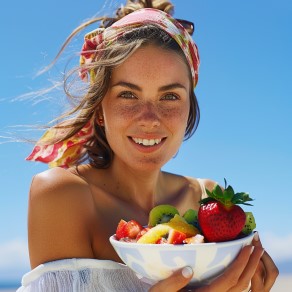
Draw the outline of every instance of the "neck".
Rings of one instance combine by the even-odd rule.
[[[129,168],[125,165],[121,166],[116,162],[109,168],[110,176],[112,179],[112,193],[116,196],[125,201],[137,206],[145,211],[150,211],[159,199],[161,195],[162,189],[162,174],[160,169],[153,170],[140,170]]]

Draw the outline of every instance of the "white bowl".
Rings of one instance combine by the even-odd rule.
[[[194,273],[191,283],[194,286],[201,286],[209,283],[215,278],[220,275],[239,253],[243,246],[251,244],[254,234],[253,233],[245,237],[231,241],[215,243],[185,244],[184,245],[162,244],[141,244],[117,241],[114,235],[110,237],[110,241],[115,250],[123,262],[137,274],[150,280],[149,282],[154,283],[170,276],[174,270],[187,266],[192,266]]]

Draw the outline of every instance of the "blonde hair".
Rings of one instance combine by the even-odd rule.
[[[98,168],[106,168],[110,165],[114,155],[106,139],[104,128],[96,122],[100,113],[101,103],[108,89],[111,73],[114,68],[123,62],[136,51],[139,47],[149,44],[153,44],[168,50],[173,50],[182,56],[187,64],[184,54],[178,44],[165,32],[153,25],[148,25],[141,28],[134,29],[132,28],[121,38],[99,53],[99,57],[91,64],[89,69],[95,71],[95,81],[88,84],[84,94],[79,97],[73,95],[70,91],[75,81],[72,77],[80,68],[76,68],[66,75],[64,81],[64,89],[67,96],[75,101],[75,106],[69,111],[55,120],[58,121],[64,120],[66,121],[54,127],[59,128],[66,129],[66,134],[58,139],[49,142],[53,144],[66,140],[78,132],[93,118],[94,124],[94,134],[84,147],[86,148],[86,152],[82,154],[76,164],[89,160],[91,164]],[[200,114],[197,100],[192,89],[190,96],[191,103],[187,127],[184,139],[188,139],[194,132],[198,126]],[[126,15],[139,9],[147,7],[149,1],[132,1],[128,0],[125,6],[120,7],[116,12],[116,16],[112,23],[120,19]],[[90,24],[101,20],[101,27],[106,26],[108,17],[96,18],[85,23],[75,29],[65,42],[56,58],[60,55],[69,41],[79,32]],[[173,13],[173,6],[169,1],[159,0],[152,0],[152,7],[169,13]],[[192,83],[190,73],[190,82]]]
[[[158,0],[146,1],[148,0],[135,1],[127,0],[127,2],[125,6],[123,6],[117,10],[116,14],[119,19],[123,17],[132,12],[142,8],[150,8],[152,7],[156,9],[161,10],[171,15],[173,15],[174,11],[174,7],[171,3],[171,2],[163,0]]]

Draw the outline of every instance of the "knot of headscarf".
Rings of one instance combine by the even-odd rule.
[[[170,35],[178,44],[182,50],[190,67],[194,89],[198,81],[199,57],[198,50],[196,45],[189,34],[179,22],[170,15],[160,10],[149,8],[144,8],[131,13],[114,23],[109,28],[99,28],[85,35],[80,57],[80,76],[82,80],[94,82],[95,74],[94,68],[90,66],[93,62],[97,60],[99,51],[109,46],[132,28],[138,28],[148,24],[155,25]],[[53,144],[49,142],[56,137],[61,137],[62,133],[61,129],[57,127],[53,127],[47,130],[37,143],[32,152],[26,159],[48,163],[50,167],[60,166],[66,168],[74,165],[80,156],[84,151],[84,145],[93,136],[93,120],[90,120],[79,132],[67,139]]]

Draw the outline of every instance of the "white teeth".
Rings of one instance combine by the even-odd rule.
[[[135,143],[140,144],[142,144],[144,146],[152,146],[156,144],[159,144],[160,143],[162,139],[147,139],[135,138],[131,138],[133,139]]]

